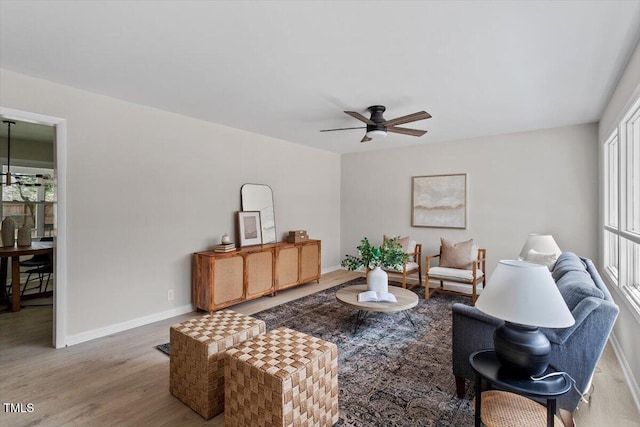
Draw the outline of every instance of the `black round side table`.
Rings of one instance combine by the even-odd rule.
[[[552,376],[543,380],[534,380],[524,377],[519,377],[502,368],[494,350],[483,350],[471,354],[469,358],[470,363],[476,375],[475,384],[475,427],[481,427],[481,384],[483,379],[489,384],[506,391],[532,398],[542,398],[547,400],[547,427],[554,427],[554,420],[556,409],[556,399],[569,391],[572,385],[566,374]],[[558,372],[554,367],[550,366],[544,375],[551,373]]]

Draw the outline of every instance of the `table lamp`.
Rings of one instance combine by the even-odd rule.
[[[485,288],[476,302],[475,306],[484,313],[506,321],[496,329],[493,336],[496,354],[503,367],[513,374],[525,377],[541,375],[548,368],[551,346],[549,340],[538,328],[562,328],[572,326],[575,321],[560,293],[547,267],[541,265],[519,260],[500,260]]]
[[[519,260],[524,260],[531,249],[539,253],[546,254],[555,254],[556,258],[563,252],[561,250],[555,241],[552,235],[530,234],[527,239],[519,255]]]

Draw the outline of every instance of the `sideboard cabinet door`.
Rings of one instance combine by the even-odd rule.
[[[319,240],[309,241],[301,244],[300,255],[300,283],[307,283],[311,281],[320,279],[321,253],[321,245]]]
[[[216,259],[213,270],[214,274],[213,303],[216,307],[231,305],[233,303],[241,302],[244,298],[244,289],[243,285],[244,281],[243,272],[243,258],[240,256],[234,256],[230,257]]]
[[[278,271],[276,290],[281,290],[299,284],[299,247],[295,245],[289,245],[278,248],[277,257],[277,273]]]
[[[274,293],[274,250],[265,251],[251,252],[246,255],[246,299],[250,299],[265,295]]]
[[[198,309],[210,312],[220,308],[240,302],[244,299],[244,262],[242,256],[237,255],[221,257],[215,256],[210,252],[193,254],[192,273],[192,304]]]

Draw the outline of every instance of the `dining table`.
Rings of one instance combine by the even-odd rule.
[[[53,260],[53,252],[55,247],[55,243],[50,241],[33,241],[30,246],[16,246],[0,247],[0,283],[1,285],[0,296],[9,300],[11,312],[17,312],[21,310],[20,301],[21,294],[20,289],[20,256],[30,256],[40,254],[49,254]],[[6,285],[8,261],[9,257],[11,260],[11,295],[9,295]]]

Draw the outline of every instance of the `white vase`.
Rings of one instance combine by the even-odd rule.
[[[367,282],[368,290],[378,292],[388,292],[388,274],[383,270],[379,267],[376,267],[367,273]]]

